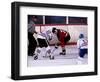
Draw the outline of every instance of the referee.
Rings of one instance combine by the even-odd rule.
[[[37,33],[35,30],[35,22],[37,22],[37,16],[30,16],[28,20],[29,20],[28,23],[28,43],[29,41],[28,50],[28,56],[32,56],[36,54],[34,54],[37,44],[37,43],[33,35],[34,35],[34,33],[38,34]]]

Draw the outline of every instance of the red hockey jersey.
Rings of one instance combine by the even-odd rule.
[[[63,48],[64,47],[66,43],[70,40],[70,36],[68,32],[61,29],[59,29],[57,35],[59,42],[60,40],[60,44]]]

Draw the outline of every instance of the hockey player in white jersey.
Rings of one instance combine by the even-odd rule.
[[[49,59],[54,59],[54,56],[52,56],[51,51],[51,49],[49,45],[48,41],[52,39],[51,32],[51,30],[50,29],[46,29],[44,30],[40,33],[37,35],[37,40],[39,45],[37,49],[36,50],[36,54],[34,58],[35,60],[39,58],[38,57],[44,47],[46,51],[46,52],[45,56],[42,56],[45,57],[46,56],[47,57],[51,58]]]
[[[77,42],[77,47],[79,50],[79,58],[78,56],[79,59],[83,59],[86,53],[87,55],[88,53],[88,42],[86,38],[85,38],[83,33],[82,32],[79,36],[79,38]]]

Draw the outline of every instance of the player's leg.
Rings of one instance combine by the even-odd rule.
[[[81,60],[83,60],[85,55],[86,53],[87,55],[88,51],[87,49],[79,49],[79,55],[78,59]]]
[[[60,55],[66,55],[66,50],[65,46],[66,44],[70,39],[70,35],[68,34],[64,39],[64,45],[62,47],[62,53],[61,51]]]
[[[58,49],[59,47],[59,43],[55,44],[55,49]]]
[[[88,49],[85,49],[85,54],[88,54]]]
[[[51,53],[51,49],[49,45],[48,44],[47,40],[45,39],[43,42],[46,49],[46,56],[49,56],[50,59],[54,59],[53,53],[52,55]]]
[[[84,58],[84,57],[86,50],[84,49],[80,49],[79,52],[79,59],[83,60]]]
[[[39,46],[36,51],[36,56],[33,58],[37,58],[40,54],[41,55],[42,50],[45,46],[46,52],[45,56],[42,57],[50,57],[48,58],[52,59],[51,52],[50,46],[49,48],[47,41],[46,40],[46,39],[37,38],[37,39]],[[47,56],[47,54],[48,54],[48,55]]]
[[[81,60],[83,60],[83,49],[79,49],[79,55],[78,59]]]
[[[54,59],[54,57],[52,53],[51,54],[51,49],[48,45],[48,47],[46,47],[46,51],[47,51],[46,55],[49,56],[50,59]]]
[[[62,53],[61,51],[60,55],[66,55],[66,50],[64,45],[62,48]]]
[[[35,52],[34,60],[35,58],[35,60],[39,58],[38,57],[41,53],[42,50],[44,46],[43,42],[44,40],[40,38],[37,38],[38,44],[38,46]]]
[[[85,55],[88,54],[88,50],[86,49],[85,48],[83,54],[84,52],[83,57],[83,59]]]
[[[51,54],[55,54],[54,53],[59,47],[59,45],[55,44],[55,45],[51,50]]]

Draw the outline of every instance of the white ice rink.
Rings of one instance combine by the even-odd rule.
[[[55,59],[53,60],[48,59],[50,58],[43,58],[44,54],[45,56],[45,51],[47,50],[43,49],[41,53],[42,54],[40,54],[38,59],[37,60],[33,60],[35,59],[31,56],[28,56],[28,60],[27,63],[28,67],[37,66],[51,66],[66,65],[81,65],[88,64],[88,57],[86,54],[85,57],[83,60],[81,60],[77,57],[79,57],[78,54],[78,50],[76,46],[77,45],[67,45],[66,48],[66,55],[59,55],[59,54],[61,51],[61,47],[60,47],[56,50],[55,50],[53,54],[54,54]],[[53,51],[54,47],[54,46],[52,46],[51,48]]]

